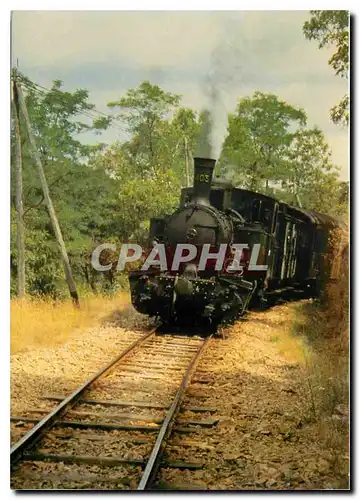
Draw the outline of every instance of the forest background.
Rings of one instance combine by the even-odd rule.
[[[145,241],[150,218],[171,212],[177,206],[181,188],[192,184],[193,156],[203,153],[204,132],[213,126],[211,108],[199,112],[183,106],[181,95],[171,93],[147,80],[108,103],[109,113],[98,112],[91,102],[89,93],[85,88],[70,92],[63,90],[63,81],[55,80],[51,88],[43,88],[13,68],[12,75],[22,87],[38,149],[70,259],[74,277],[81,294],[90,293],[111,294],[126,286],[126,276],[109,273],[97,273],[92,269],[90,259],[93,250],[99,243],[112,242]],[[257,91],[253,95],[239,98],[236,108],[228,116],[227,134],[221,146],[215,174],[231,180],[234,185],[266,194],[293,205],[347,219],[350,184],[341,180],[339,167],[333,163],[330,149],[321,129],[307,126],[307,111],[286,102],[279,95]],[[44,296],[59,300],[67,295],[63,269],[25,127],[22,120],[21,129],[25,239],[26,293],[31,296]],[[309,21],[303,25],[304,36],[317,41],[320,48],[330,44],[335,48],[329,63],[339,77],[347,79],[349,66],[349,19],[347,11],[311,11]],[[15,177],[15,129],[12,121],[11,143],[11,294],[16,295],[17,267]],[[349,121],[349,95],[345,97],[330,110],[331,120],[346,128]],[[128,140],[107,144],[101,141],[101,133],[110,127],[127,132]],[[100,136],[97,144],[87,144],[81,135],[91,130]]]

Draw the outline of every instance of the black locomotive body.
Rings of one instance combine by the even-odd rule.
[[[265,302],[287,290],[300,291],[310,296],[319,293],[328,265],[326,257],[330,230],[338,226],[337,220],[328,216],[293,207],[267,196],[247,190],[235,188],[229,183],[212,180],[215,161],[210,159],[194,158],[194,187],[182,189],[180,206],[173,214],[151,220],[149,241],[152,245],[165,244],[168,260],[173,257],[177,244],[191,244],[199,250],[191,261],[182,263],[178,269],[172,271],[171,262],[167,271],[161,271],[158,266],[153,266],[145,271],[134,271],[129,274],[133,306],[140,312],[152,316],[159,316],[164,321],[172,323],[208,323],[217,325],[244,313],[251,304]],[[226,244],[226,252],[221,269],[216,268],[216,262],[209,259],[204,269],[199,266],[201,251],[206,245],[209,253],[215,253]],[[238,244],[248,247],[241,250],[240,271],[229,271]]]

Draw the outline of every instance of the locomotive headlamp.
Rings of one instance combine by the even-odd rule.
[[[191,282],[186,278],[182,277],[180,277],[177,282],[175,286],[175,290],[177,294],[182,295],[191,295],[193,292],[193,286]]]

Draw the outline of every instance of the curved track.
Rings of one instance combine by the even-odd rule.
[[[38,474],[38,463],[50,463],[55,477],[60,477],[56,472],[56,464],[74,464],[91,468],[92,466],[121,468],[126,471],[127,479],[131,470],[135,478],[130,483],[130,489],[150,490],[160,467],[193,468],[196,464],[171,463],[164,461],[164,452],[179,411],[186,388],[193,374],[200,356],[212,338],[204,340],[199,337],[183,337],[171,335],[156,335],[157,327],[134,342],[81,386],[66,397],[51,395],[44,399],[61,402],[42,418],[12,417],[11,422],[26,422],[36,424],[11,447],[10,458],[12,469],[12,487],[16,489],[35,488],[47,481],[48,473]],[[102,442],[106,443],[112,433],[115,437],[111,453],[102,453]],[[79,454],[79,450],[93,450],[91,441],[96,438],[100,446],[95,449],[95,454]],[[120,408],[129,408],[130,413],[108,413],[109,408]],[[119,396],[132,394],[130,401],[112,399]],[[58,433],[61,428],[69,429],[72,434],[65,436]],[[143,414],[145,408],[152,410],[156,415]],[[97,411],[79,411],[84,406]],[[207,408],[194,408],[190,411],[207,411]],[[107,483],[106,473],[98,481]],[[149,434],[157,436],[154,442],[148,439]],[[44,410],[32,410],[28,412],[41,414]],[[67,439],[65,446],[57,441]],[[135,443],[142,445],[141,453]],[[65,448],[66,453],[59,452],[59,448]],[[124,484],[120,473],[119,484]],[[134,452],[132,457],[129,448]]]

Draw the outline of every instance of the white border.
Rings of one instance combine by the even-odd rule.
[[[0,80],[2,88],[0,94],[3,100],[2,113],[2,141],[1,145],[2,157],[1,173],[2,177],[0,185],[2,192],[0,198],[1,205],[0,210],[2,226],[2,237],[1,253],[3,268],[1,283],[1,316],[2,320],[1,345],[0,349],[3,357],[1,364],[1,379],[3,391],[2,398],[9,403],[9,280],[9,221],[10,217],[9,202],[9,187],[10,183],[9,168],[9,128],[10,106],[9,94],[10,44],[10,10],[299,10],[322,9],[349,9],[355,16],[357,12],[356,2],[346,4],[332,1],[292,2],[290,9],[289,2],[284,0],[270,3],[258,0],[253,0],[249,2],[230,0],[215,1],[185,0],[179,3],[160,0],[136,0],[119,2],[115,0],[104,0],[100,3],[94,1],[64,0],[50,4],[45,0],[30,2],[24,0],[13,2],[2,2],[0,13],[1,58],[1,69],[3,74]],[[9,437],[9,406],[4,405],[0,413],[1,419],[0,428],[3,433],[0,470],[1,474],[1,488],[2,498],[6,498],[13,494],[9,491],[9,458],[7,445]],[[355,230],[359,229],[358,205],[352,212]],[[353,482],[359,477],[359,463],[354,459]],[[359,192],[359,175],[353,177],[353,192]],[[355,265],[353,285],[357,285],[360,272]],[[353,311],[360,310],[359,295],[354,294],[356,301],[353,306]],[[355,412],[355,403],[359,393],[354,391],[352,412]],[[354,171],[359,167],[355,163],[355,152],[353,151],[352,167]],[[359,392],[357,372],[353,384]],[[356,128],[353,147],[358,143],[358,134]],[[353,124],[357,123],[357,110],[353,109],[355,116]],[[354,362],[358,357],[358,348],[353,354]],[[353,239],[353,246],[358,247],[358,240]],[[354,50],[354,59],[358,60],[358,52]],[[73,497],[77,493],[67,493],[68,497]],[[193,494],[186,494],[186,498],[196,496]],[[360,345],[358,341],[353,343],[353,347]],[[357,333],[353,327],[353,338]],[[358,443],[359,432],[357,433],[356,446]],[[42,498],[46,498],[47,494],[41,494]]]

